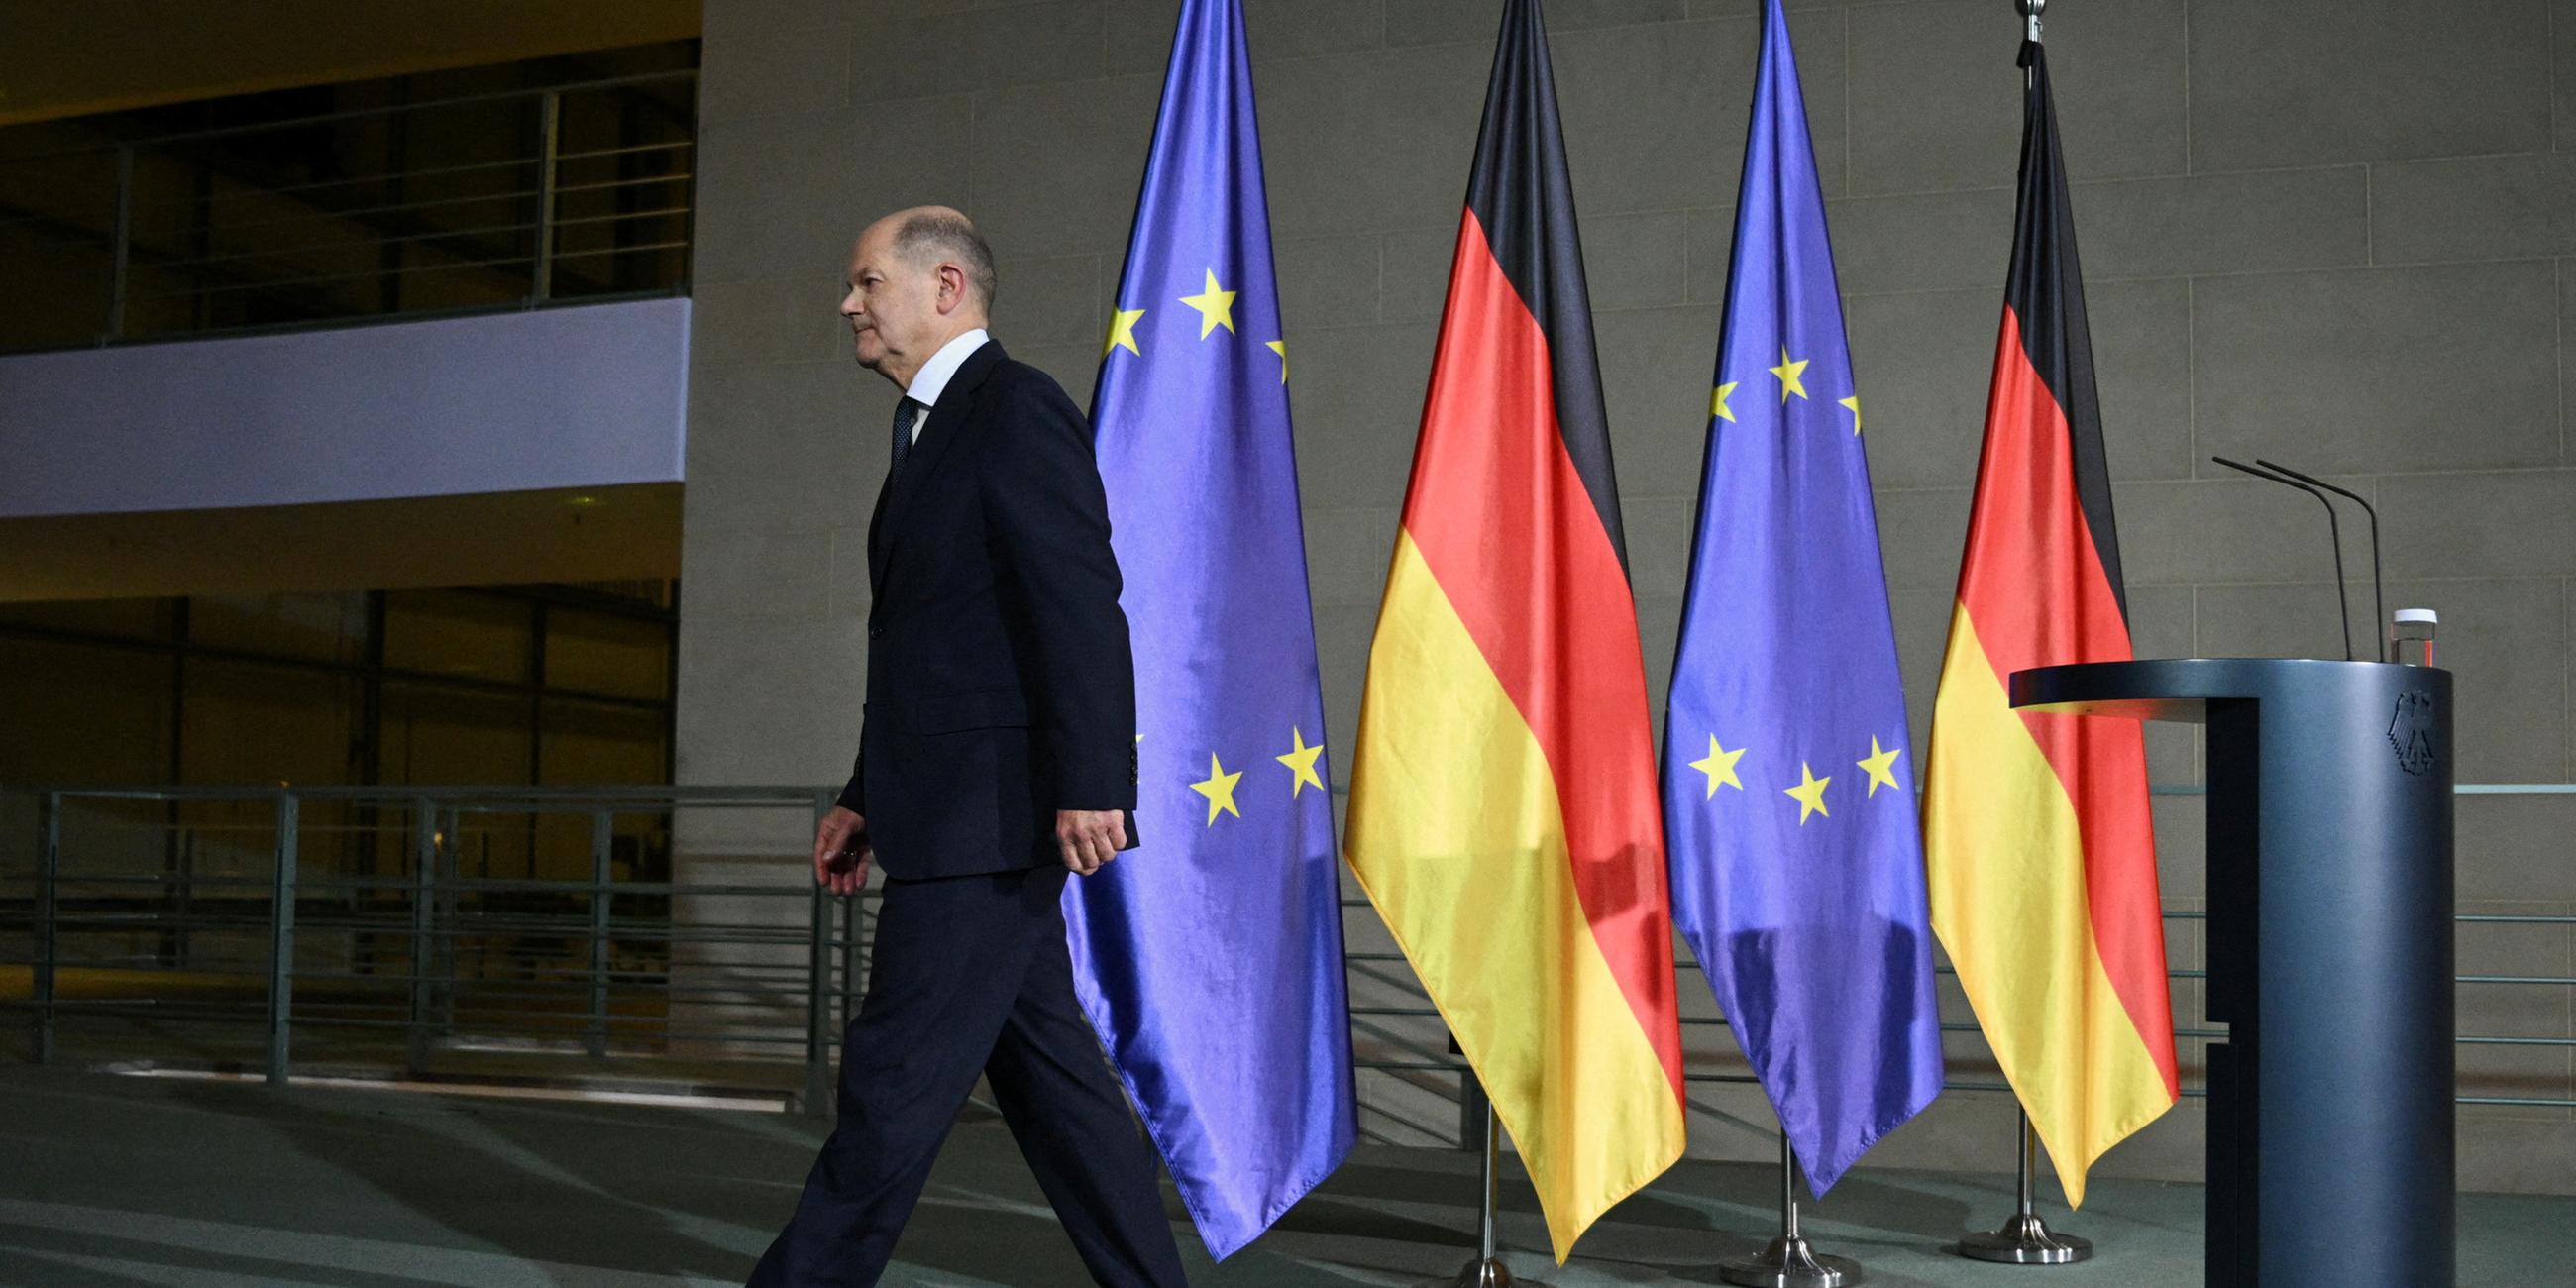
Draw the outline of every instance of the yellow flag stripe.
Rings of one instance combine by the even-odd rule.
[[[2082,1204],[2086,1170],[2107,1150],[2170,1107],[2164,1079],[2113,986],[2092,935],[2078,818],[2073,802],[2006,694],[1963,605],[1956,608],[1936,700],[1923,813],[1932,922],[2005,1076],[2014,1088],[2054,1162],[2071,1204]]]
[[[1674,1087],[1591,931],[1573,881],[1557,787],[1538,743],[1407,534],[1400,533],[1368,672],[1346,836],[1347,859],[1489,1093],[1535,1184],[1559,1264],[1596,1217],[1667,1169],[1682,1153],[1684,1126]]]

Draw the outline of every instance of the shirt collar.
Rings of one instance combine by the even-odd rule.
[[[927,407],[936,406],[945,388],[963,362],[989,340],[986,329],[976,328],[958,335],[944,345],[924,363],[905,392],[906,397]]]

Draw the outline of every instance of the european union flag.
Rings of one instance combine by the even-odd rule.
[[[1943,1079],[1926,898],[1903,699],[1856,394],[1802,96],[1780,2],[1769,0],[1744,167],[1692,565],[1667,718],[1662,769],[1675,918],[1702,963],[1727,1018],[1819,1194],[1871,1145],[1935,1098]]]
[[[1068,889],[1066,907],[1082,1000],[1137,1102],[1211,1254],[1221,1259],[1250,1241],[1338,1165],[1357,1133],[1329,773],[1287,394],[1286,371],[1248,59],[1237,0],[1189,0],[1182,11],[1092,411],[1136,654],[1142,847]]]

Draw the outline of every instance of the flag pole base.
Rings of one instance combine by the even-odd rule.
[[[1843,1288],[1863,1282],[1861,1267],[1849,1259],[1815,1253],[1803,1236],[1785,1236],[1775,1239],[1762,1253],[1725,1262],[1718,1268],[1722,1282],[1747,1288]]]
[[[2016,1212],[1997,1229],[1966,1236],[1948,1250],[1961,1257],[1990,1263],[2028,1265],[2063,1265],[2089,1260],[2094,1252],[2088,1239],[2052,1232],[2036,1211],[2035,1180],[2038,1169],[2038,1137],[2025,1111],[2018,1118],[2017,1198]]]
[[[1520,1279],[1511,1274],[1499,1257],[1472,1260],[1455,1275],[1422,1282],[1415,1288],[1548,1288],[1544,1282]]]
[[[1987,1262],[2027,1265],[2063,1265],[2089,1260],[2094,1253],[2090,1241],[2079,1237],[2054,1233],[2037,1214],[2016,1214],[1997,1230],[1966,1236],[1952,1249],[1958,1256]]]
[[[1470,1073],[1465,1076],[1462,1092],[1473,1091],[1484,1102],[1478,1254],[1454,1276],[1423,1282],[1415,1288],[1530,1288],[1548,1288],[1543,1282],[1515,1279],[1498,1255],[1499,1182],[1501,1126],[1497,1110]]]

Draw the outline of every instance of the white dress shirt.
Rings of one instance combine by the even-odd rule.
[[[911,428],[912,441],[917,444],[928,417],[928,409],[935,406],[949,381],[965,360],[989,340],[986,329],[975,328],[954,337],[926,361],[906,390],[905,396],[921,405],[923,410],[915,413]]]

